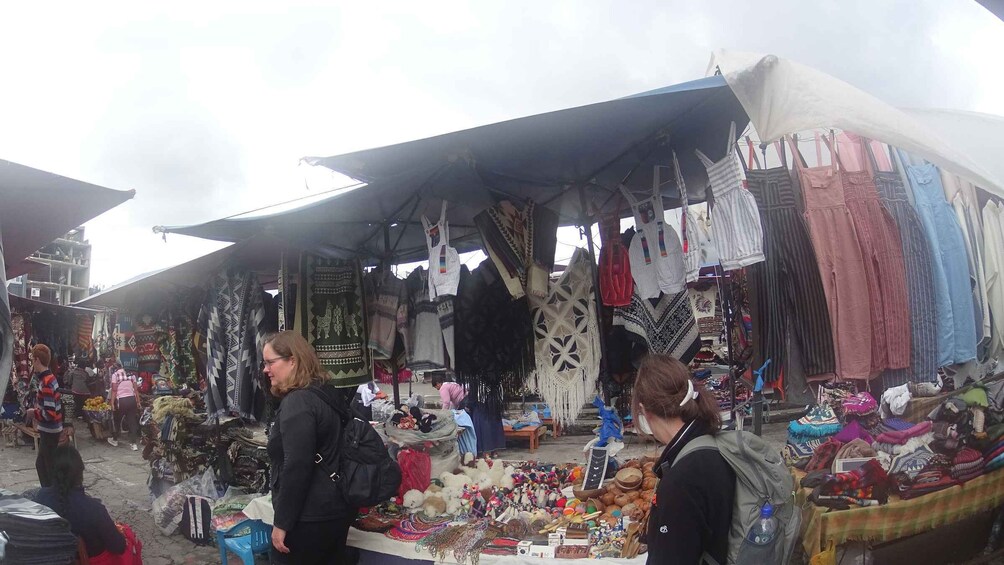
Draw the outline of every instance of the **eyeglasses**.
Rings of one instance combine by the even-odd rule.
[[[291,358],[287,354],[286,356],[282,356],[271,359],[263,359],[263,367],[270,367],[275,363],[281,360]]]

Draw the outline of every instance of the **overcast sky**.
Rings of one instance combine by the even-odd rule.
[[[137,189],[135,199],[86,224],[93,247],[92,282],[108,286],[140,273],[182,262],[220,247],[213,243],[170,234],[165,244],[151,226],[198,223],[320,191],[341,181],[297,163],[304,155],[329,155],[399,142],[516,117],[605,100],[704,76],[711,52],[717,48],[773,53],[816,67],[898,106],[939,107],[1004,114],[1004,24],[971,0],[833,1],[652,1],[358,2],[334,8],[333,3],[229,2],[11,3],[0,10],[0,158],[118,189]]]

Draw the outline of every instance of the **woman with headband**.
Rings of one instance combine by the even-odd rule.
[[[649,355],[641,362],[633,389],[632,411],[639,431],[652,435],[666,447],[656,468],[660,480],[651,509],[648,530],[648,564],[696,564],[707,554],[719,563],[726,563],[736,482],[733,470],[718,451],[701,449],[691,451],[677,463],[677,456],[686,444],[703,435],[714,435],[720,430],[721,422],[717,404],[712,394],[693,382],[688,368],[675,358],[665,355]]]

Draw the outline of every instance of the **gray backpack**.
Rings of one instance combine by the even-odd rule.
[[[728,565],[767,564],[786,564],[790,559],[800,532],[801,516],[794,503],[794,482],[778,451],[752,433],[741,431],[724,431],[713,437],[706,435],[696,438],[683,447],[675,460],[674,465],[690,453],[700,450],[718,450],[736,474],[736,488],[732,524],[729,538]],[[778,521],[778,532],[772,543],[766,546],[756,546],[745,541],[747,534],[760,516],[761,507],[768,502],[774,507],[774,516]],[[705,552],[701,561],[714,565],[719,565],[715,559]]]

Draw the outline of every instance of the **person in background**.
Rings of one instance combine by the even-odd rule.
[[[372,421],[373,417],[372,406],[372,402],[376,399],[379,388],[373,380],[368,383],[359,385],[352,400],[351,406],[356,413],[366,421]]]
[[[717,450],[694,450],[677,461],[677,457],[686,444],[703,435],[714,435],[720,430],[721,422],[717,404],[712,394],[693,382],[688,368],[678,360],[668,355],[648,355],[642,362],[638,370],[632,394],[632,413],[640,431],[653,436],[666,446],[655,472],[661,477],[651,509],[648,531],[648,563],[653,565],[692,564],[706,561],[702,556],[707,554],[719,563],[725,563],[727,558],[736,480],[734,471]]]
[[[63,412],[58,381],[49,367],[51,360],[51,351],[45,344],[37,344],[31,349],[32,366],[37,378],[38,386],[34,407],[25,415],[32,420],[39,435],[39,447],[36,459],[36,469],[41,487],[52,486],[52,460],[63,431]]]
[[[82,410],[85,402],[90,397],[91,393],[88,385],[90,377],[88,371],[89,360],[83,355],[78,354],[75,360],[74,366],[68,373],[64,385],[69,387],[78,408],[77,416],[82,417]]]
[[[439,392],[443,409],[454,409],[459,410],[464,408],[463,404],[466,397],[467,393],[464,387],[458,383],[446,380],[445,375],[439,374],[433,375],[433,385]]]
[[[139,417],[139,392],[135,376],[126,373],[125,369],[119,369],[112,374],[109,396],[109,402],[113,407],[116,423],[124,419],[129,434],[130,448],[134,451],[138,451]],[[118,446],[119,427],[113,427],[113,438],[108,438],[108,443],[114,446]]]
[[[54,451],[52,472],[53,484],[40,489],[33,500],[38,503],[48,507],[70,523],[71,532],[83,540],[91,563],[100,563],[103,557],[123,554],[127,547],[127,540],[119,530],[101,501],[84,493],[83,478],[84,464],[78,451],[72,446],[64,445],[59,447]]]
[[[340,417],[321,397],[306,388],[323,386],[328,378],[311,346],[298,332],[284,331],[268,337],[262,351],[265,375],[269,378],[271,394],[281,399],[272,427],[268,434],[267,450],[271,461],[271,485],[274,512],[271,563],[314,564],[346,564],[352,561],[346,555],[346,542],[349,528],[354,520],[358,509],[348,507],[337,487],[315,462],[315,453],[327,451],[333,452],[339,444],[342,428]],[[348,401],[338,397],[346,408]]]

